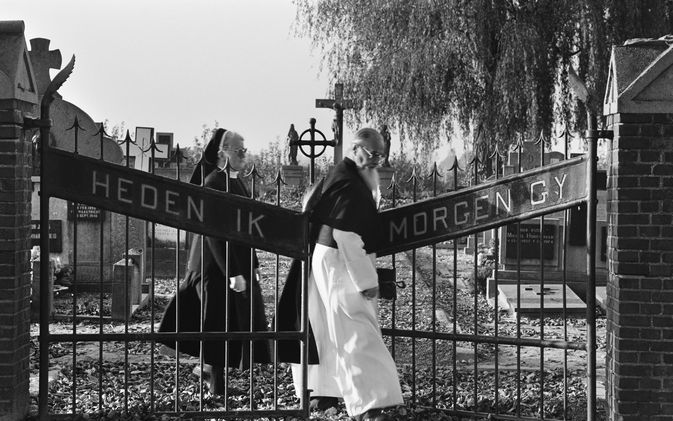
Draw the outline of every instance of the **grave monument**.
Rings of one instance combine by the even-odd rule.
[[[297,143],[299,139],[299,135],[295,129],[294,124],[291,124],[286,138],[289,151],[287,164],[281,167],[283,178],[286,184],[293,186],[301,185],[304,177],[304,172],[303,167],[298,164],[297,155],[299,147]]]
[[[581,314],[585,311],[585,305],[580,297],[584,297],[586,290],[586,210],[575,209],[568,212],[568,224],[564,224],[565,212],[558,212],[545,216],[542,221],[537,218],[499,228],[498,260],[500,265],[497,275],[497,290],[494,275],[487,280],[487,297],[492,305],[498,297],[500,308],[516,313],[540,314],[540,295],[544,295],[545,313],[560,312],[563,308],[562,298],[565,290],[567,312]],[[606,232],[606,196],[605,171],[598,174],[597,241],[596,265],[597,303],[604,306],[605,286],[607,274],[606,253],[607,246],[603,236]],[[539,146],[525,141],[522,153],[510,151],[504,169],[505,175],[519,172],[519,157],[521,157],[521,172],[539,166]],[[565,156],[558,151],[545,152],[544,158],[545,166],[563,160]],[[521,307],[517,308],[517,280],[521,290]],[[537,161],[523,158],[525,154],[535,154],[536,148],[538,156]],[[542,277],[546,288],[541,291],[539,285]],[[540,275],[542,265],[544,274]]]
[[[125,218],[88,206],[65,201],[60,199],[50,199],[50,257],[56,261],[56,265],[72,265],[76,259],[77,266],[76,271],[77,284],[75,288],[82,290],[100,289],[100,268],[102,264],[104,280],[109,281],[112,277],[113,264],[122,257],[125,251]],[[77,106],[65,100],[57,93],[49,109],[52,122],[49,143],[51,147],[74,152],[76,147],[78,154],[114,163],[125,164],[123,152],[115,140],[101,133],[101,123],[95,123],[87,113]],[[28,53],[35,72],[36,88],[40,99],[51,80],[49,74],[49,69],[60,69],[62,60],[60,50],[50,50],[50,39],[36,38],[30,41],[31,49]],[[38,171],[33,174],[32,213],[32,245],[39,245],[39,202],[40,178]],[[129,224],[129,247],[144,249],[144,222],[130,219]],[[41,141],[35,130],[32,135],[35,143]],[[74,238],[75,220],[77,220],[77,239]],[[113,240],[100,242],[101,232],[103,237]],[[110,289],[110,282],[105,282],[104,289]],[[75,241],[77,245],[77,256],[74,256],[75,250]]]
[[[382,165],[378,169],[380,179],[381,193],[382,195],[386,196],[390,194],[390,190],[388,188],[391,184],[394,173],[394,169],[390,165],[389,159],[391,143],[391,135],[386,124],[381,127],[380,133],[383,137],[385,148],[384,152],[385,156]]]

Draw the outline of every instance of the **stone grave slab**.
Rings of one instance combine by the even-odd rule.
[[[517,285],[498,285],[499,297],[499,305],[503,310],[506,309],[512,314],[517,314],[534,316],[540,314],[540,298],[541,286],[538,284],[522,284],[518,286],[520,289],[520,307],[517,309]],[[565,289],[566,297],[566,314],[571,315],[581,315],[586,313],[586,305],[570,288],[561,284],[546,284],[544,287],[544,315],[557,314],[562,314],[563,310],[563,289]]]

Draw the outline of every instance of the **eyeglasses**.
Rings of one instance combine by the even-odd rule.
[[[222,150],[227,151],[234,154],[239,155],[237,156],[241,158],[245,157],[245,156],[247,152],[247,148],[232,149],[227,146],[223,146]]]
[[[384,156],[381,152],[375,151],[371,151],[367,148],[361,145],[359,145],[360,148],[365,151],[369,158],[370,159],[375,160],[379,160],[383,158]]]

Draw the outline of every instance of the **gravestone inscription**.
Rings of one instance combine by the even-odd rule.
[[[57,253],[61,253],[63,250],[63,239],[62,220],[49,220],[49,246],[50,252]],[[36,246],[40,247],[40,220],[31,220],[31,247]]]
[[[507,244],[506,251],[506,259],[517,259],[517,242],[520,237],[520,255],[521,259],[539,259],[540,253],[540,226],[538,223],[532,224],[513,224],[507,226],[507,233],[506,240]],[[556,239],[556,232],[555,225],[548,224],[544,224],[542,228],[542,255],[544,260],[551,260],[555,257]],[[519,230],[520,235],[516,235]]]
[[[104,214],[101,209],[96,207],[90,206],[85,204],[68,201],[68,220],[72,221],[76,219],[79,221],[98,221],[102,220]]]

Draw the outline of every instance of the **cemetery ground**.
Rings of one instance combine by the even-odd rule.
[[[539,416],[541,400],[545,418],[564,418],[575,420],[586,419],[586,352],[545,349],[541,356],[539,348],[510,346],[481,344],[476,347],[469,343],[400,338],[393,341],[386,339],[397,363],[406,406],[398,411],[396,418],[402,420],[457,420],[429,407],[474,410],[524,416]],[[199,399],[203,398],[202,410],[217,410],[225,407],[223,397],[213,397],[192,370],[198,365],[198,359],[182,355],[178,366],[174,357],[154,351],[154,367],[151,371],[150,342],[123,342],[83,342],[77,343],[75,365],[73,371],[73,343],[59,343],[50,345],[49,406],[52,413],[71,413],[73,406],[73,372],[75,376],[76,414],[95,414],[88,419],[152,419],[149,414],[151,401],[157,411],[174,410],[176,396],[175,379],[179,379],[177,391],[180,411],[200,410]],[[398,289],[398,298],[394,305],[386,301],[379,302],[382,327],[391,327],[394,313],[395,328],[431,331],[449,332],[472,334],[490,335],[517,336],[517,318],[502,310],[496,320],[495,311],[480,292],[475,294],[473,255],[457,252],[457,293],[454,300],[453,247],[439,246],[435,252],[437,257],[433,287],[432,249],[428,247],[396,255],[397,278],[406,282],[406,288]],[[51,333],[73,333],[72,308],[82,319],[75,324],[77,333],[98,333],[149,332],[151,320],[157,326],[163,310],[176,288],[176,279],[155,280],[154,306],[147,305],[135,313],[128,322],[100,321],[101,299],[98,293],[61,294],[55,298],[55,312],[60,315],[50,325]],[[250,409],[249,380],[254,382],[252,397],[257,409],[271,409],[275,398],[279,409],[298,407],[288,365],[279,363],[274,377],[273,365],[256,365],[252,371],[231,370],[229,377],[230,389],[227,409]],[[554,315],[543,318],[544,339],[585,339],[586,320]],[[258,251],[264,281],[262,285],[269,322],[274,312],[276,256]],[[37,413],[38,339],[39,324],[31,324],[31,415]],[[605,419],[601,387],[605,364],[605,318],[600,314],[597,318],[599,394],[599,419]],[[521,316],[519,334],[524,338],[539,338],[541,319]],[[310,420],[348,420],[342,404],[337,410],[312,412]],[[280,257],[280,289],[290,260]],[[109,294],[103,294],[103,316],[110,316]],[[391,266],[391,256],[379,259],[379,266]],[[540,367],[542,361],[544,366],[543,377],[544,390],[541,397]],[[412,256],[415,252],[415,284],[412,284]],[[437,298],[434,316],[432,303],[433,289]],[[128,414],[124,415],[126,387]],[[98,414],[99,398],[105,410]],[[568,376],[564,381],[564,365]],[[102,397],[98,391],[102,385]]]

